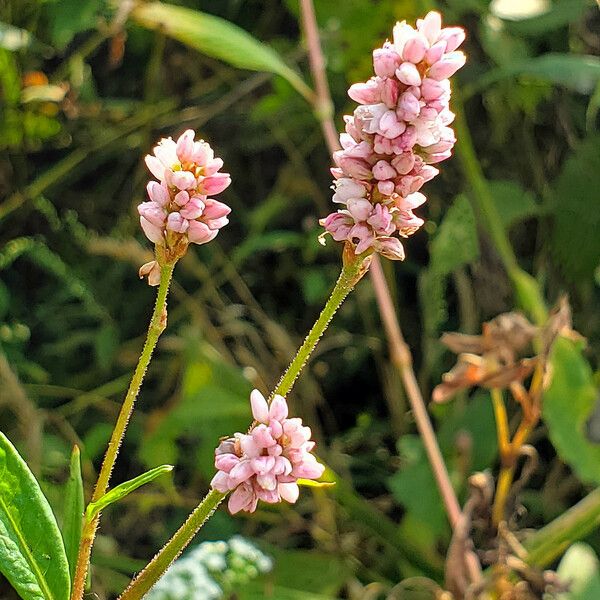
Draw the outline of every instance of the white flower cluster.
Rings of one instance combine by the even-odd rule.
[[[269,572],[272,568],[272,560],[248,541],[240,536],[234,536],[229,541],[205,542],[190,551],[172,565],[146,596],[146,600],[218,600],[239,586],[263,573]]]

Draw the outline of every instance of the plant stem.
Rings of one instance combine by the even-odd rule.
[[[506,458],[510,450],[510,437],[507,413],[503,397],[502,392],[499,388],[493,388],[491,391],[492,402],[494,411],[497,432],[499,453],[503,462]]]
[[[158,580],[166,570],[188,545],[197,532],[215,511],[226,495],[211,488],[203,500],[174,535],[137,577],[132,581],[118,600],[140,600]]]
[[[562,554],[572,543],[585,537],[600,525],[600,488],[597,488],[575,505],[544,527],[536,532],[524,542],[524,546],[528,553],[526,561],[530,565],[543,568],[548,566]]]
[[[344,262],[341,273],[329,298],[319,317],[312,328],[292,361],[277,385],[273,393],[286,396],[289,392],[336,312],[350,292],[366,272],[369,266],[364,263],[368,260],[365,254],[356,256],[351,248],[347,247],[344,250]]]
[[[333,119],[333,105],[325,69],[325,62],[320,42],[314,7],[312,0],[300,0],[300,10],[303,30],[305,35],[311,71],[315,86],[315,93],[313,107],[316,116],[321,126],[330,154],[339,149],[338,134]]]
[[[466,118],[462,101],[458,90],[454,90],[453,103],[453,109],[456,114],[454,125],[457,140],[456,153],[461,165],[465,178],[472,189],[469,197],[475,208],[477,214],[491,238],[511,281],[519,302],[523,308],[529,312],[537,323],[541,325],[547,321],[547,309],[539,286],[536,280],[519,266],[518,261],[504,227],[493,196],[478,159]]]
[[[166,301],[175,263],[161,267],[161,278],[156,300],[145,343],[124,400],[108,445],[91,501],[95,502],[105,494],[108,488],[110,477],[137,397],[153,352],[158,340],[166,325]],[[83,596],[92,547],[100,516],[99,513],[96,517],[84,524],[73,585],[71,600],[81,600]]]

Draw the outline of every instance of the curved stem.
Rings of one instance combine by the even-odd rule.
[[[277,385],[273,393],[286,396],[292,388],[296,380],[336,312],[350,292],[366,272],[369,266],[364,263],[368,259],[365,254],[356,256],[351,249],[344,248],[344,265],[334,288],[323,310],[292,361]]]
[[[166,301],[175,263],[161,268],[161,278],[156,300],[145,343],[111,436],[91,501],[95,502],[106,493],[113,468],[144,377],[159,337],[165,328],[166,324]],[[93,542],[98,525],[100,514],[93,519],[85,522],[82,534],[72,591],[71,600],[79,600],[83,597]]]
[[[343,268],[334,288],[323,310],[275,389],[274,394],[287,395],[339,307],[350,292],[368,269],[367,255],[356,256],[351,249],[345,248]],[[133,580],[121,596],[119,600],[136,600],[142,598],[158,580],[166,570],[188,545],[201,527],[214,512],[227,495],[211,489],[195,510],[190,515],[186,521],[168,542],[155,556],[145,569]]]
[[[226,495],[211,489],[203,500],[174,535],[138,576],[132,581],[118,600],[140,600],[158,580],[166,570],[188,545],[197,532],[215,511]]]

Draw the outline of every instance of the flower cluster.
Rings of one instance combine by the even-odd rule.
[[[344,206],[319,222],[336,241],[348,241],[354,244],[356,255],[371,249],[391,259],[401,260],[405,257],[403,247],[396,234],[405,237],[415,232],[424,222],[411,211],[425,202],[426,198],[419,191],[423,184],[436,176],[439,171],[434,165],[448,158],[455,142],[454,132],[449,126],[455,117],[449,109],[450,89],[449,77],[465,64],[465,54],[456,50],[466,37],[461,27],[442,28],[440,13],[430,12],[417,22],[416,30],[405,22],[395,24],[393,34],[394,40],[375,50],[373,56],[375,76],[365,83],[353,84],[349,90],[349,96],[360,104],[351,116],[345,116],[345,132],[340,135],[341,150],[334,153],[336,167],[331,170],[335,178],[333,201]]]
[[[153,154],[145,157],[146,166],[158,181],[150,181],[146,187],[150,201],[142,202],[138,207],[141,227],[149,240],[164,248],[175,258],[184,253],[189,243],[204,244],[215,238],[221,228],[229,222],[227,216],[231,210],[226,204],[209,197],[223,191],[231,182],[229,174],[220,172],[223,162],[221,158],[215,158],[213,148],[203,140],[195,141],[195,131],[187,130],[175,141],[170,138],[162,138],[153,150]],[[149,276],[150,284],[157,273],[157,267],[152,263],[148,263],[139,274]]]
[[[222,441],[215,452],[215,465],[218,470],[211,483],[213,488],[223,493],[234,490],[230,497],[228,506],[231,513],[242,511],[254,512],[259,499],[272,504],[283,500],[295,503],[299,494],[298,479],[317,479],[323,474],[324,468],[310,452],[315,444],[310,440],[311,432],[309,427],[303,426],[301,418],[288,418],[288,405],[282,396],[276,395],[269,406],[264,397],[257,389],[251,393],[252,414],[258,423],[246,434],[236,433],[234,437]]]

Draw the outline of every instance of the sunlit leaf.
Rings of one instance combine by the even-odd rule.
[[[243,29],[221,18],[188,8],[157,2],[141,3],[132,11],[131,17],[140,24],[151,29],[158,29],[165,34],[203,53],[226,62],[235,67],[273,73],[283,77],[304,96],[310,96],[312,93],[299,75],[287,65],[273,49],[256,39]]]
[[[23,600],[68,600],[70,592],[70,579],[67,559],[61,535],[53,513],[35,478],[24,461],[9,440],[0,431],[0,571],[7,579]]]
[[[594,383],[592,369],[583,356],[578,344],[568,339],[559,337],[554,344],[550,357],[552,380],[549,388],[543,395],[543,417],[549,432],[549,436],[559,455],[577,474],[583,482],[600,484],[600,445],[590,440],[587,433],[587,423],[593,412],[599,393]]]
[[[110,505],[118,501],[140,487],[152,481],[161,475],[172,471],[174,467],[170,465],[162,465],[142,474],[133,479],[120,484],[105,494],[95,502],[88,504],[86,511],[86,518],[89,522],[100,512]]]

